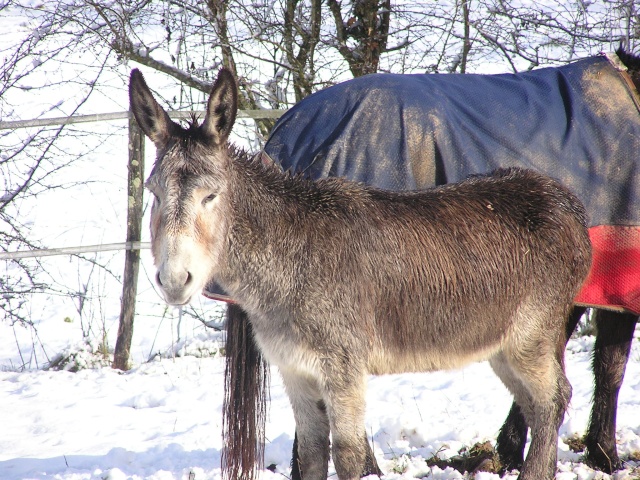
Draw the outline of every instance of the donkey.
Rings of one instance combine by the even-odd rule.
[[[381,190],[338,178],[313,181],[288,174],[252,158],[227,143],[237,110],[237,86],[232,73],[222,68],[211,91],[204,120],[185,129],[172,122],[150,92],[139,70],[131,73],[129,102],[140,127],[156,146],[158,156],[146,185],[155,197],[151,215],[151,240],[157,282],[167,304],[185,305],[214,278],[248,314],[258,348],[268,361],[279,368],[295,415],[301,473],[305,480],[326,480],[331,449],[339,480],[357,480],[362,472],[366,454],[361,435],[364,430],[364,393],[367,375],[455,368],[485,358],[514,396],[532,430],[532,443],[519,478],[531,480],[550,479],[555,475],[558,431],[572,390],[563,370],[566,320],[575,296],[590,268],[591,250],[583,205],[569,190],[550,178],[524,169],[507,169],[430,190],[400,193]]]
[[[542,69],[514,75],[374,75],[351,80],[311,95],[288,111],[276,125],[262,153],[263,159],[315,179],[335,175],[393,190],[415,189],[458,181],[470,173],[486,171],[497,166],[527,166],[570,183],[586,205],[595,239],[619,231],[624,235],[640,226],[640,179],[635,171],[640,143],[640,116],[639,111],[640,59],[619,48],[615,55],[590,57],[562,67]],[[593,362],[595,385],[592,412],[585,440],[587,464],[609,473],[621,467],[615,439],[617,400],[640,308],[638,303],[627,305],[627,311],[604,309],[622,305],[614,295],[604,304],[589,298],[573,310],[567,328],[567,339],[585,311],[584,305],[606,306],[595,311],[597,331]],[[250,325],[239,305],[228,305],[226,427],[229,446],[226,467],[231,471],[248,471],[260,455],[255,446],[260,444],[245,426],[263,425],[258,416],[264,406],[264,368],[251,341]],[[522,467],[528,426],[515,402],[495,444],[504,470]],[[610,269],[610,250],[594,257],[594,267],[604,265],[604,281],[623,284],[626,278],[636,277],[633,272]],[[380,472],[368,442],[363,435],[367,457],[363,476]],[[299,480],[297,442],[293,441],[292,480]],[[216,287],[208,286],[209,297]],[[630,248],[626,239],[622,248]]]

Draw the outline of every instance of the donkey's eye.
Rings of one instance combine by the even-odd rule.
[[[208,203],[212,201],[216,198],[216,194],[211,194],[209,195],[203,199],[202,203],[203,205],[207,205]]]

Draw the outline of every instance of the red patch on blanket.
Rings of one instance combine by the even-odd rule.
[[[587,306],[619,310],[623,310],[640,315],[640,227],[614,226],[597,226],[589,229],[593,250],[593,263],[589,274],[579,294],[576,298],[576,303]]]

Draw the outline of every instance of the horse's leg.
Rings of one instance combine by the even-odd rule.
[[[292,462],[292,478],[308,480],[326,480],[328,472],[329,452],[329,440],[330,428],[325,405],[317,382],[313,378],[285,369],[281,369],[281,374],[293,411],[296,424],[296,434],[294,442],[294,452],[295,456]]]
[[[563,356],[564,350],[564,338],[552,335],[520,340],[517,345],[507,346],[507,350],[493,357],[490,362],[493,369],[512,393],[526,421],[531,427],[531,443],[529,451],[521,469],[519,480],[549,480],[554,478],[557,466],[557,447],[558,431],[571,395],[571,386],[564,372]]]
[[[524,449],[526,444],[528,429],[528,425],[518,404],[514,401],[507,417],[498,435],[496,443],[496,449],[502,465],[502,472],[521,468],[524,460]],[[580,319],[586,311],[586,307],[574,307],[569,317],[565,331],[567,340],[569,339],[576,327]]]
[[[361,474],[361,477],[372,475],[382,476],[382,472],[379,467],[372,449],[368,441],[366,432],[365,430],[363,437],[363,441],[366,451],[366,455],[364,468]],[[296,431],[294,439],[292,455],[292,463],[291,480],[302,480],[298,462],[299,462],[298,456],[297,433]]]
[[[585,443],[587,450],[586,458],[588,464],[607,473],[611,473],[620,468],[621,464],[617,453],[616,442],[616,419],[618,395],[622,382],[638,317],[636,315],[617,313],[599,309],[596,313],[597,335],[595,344],[593,360],[593,368],[595,379],[595,386],[591,416],[588,431],[585,437]]]
[[[518,404],[514,401],[505,422],[499,432],[496,442],[496,448],[501,464],[501,471],[508,471],[521,468],[524,460],[524,449],[526,444],[528,429],[528,425]]]

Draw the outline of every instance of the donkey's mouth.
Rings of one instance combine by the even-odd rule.
[[[176,307],[180,307],[188,305],[193,297],[189,297],[186,301],[178,301],[169,299],[165,294],[165,301],[168,305]]]
[[[168,292],[161,288],[162,294],[166,303],[171,306],[180,307],[188,305],[192,300],[199,292],[192,292],[180,294],[176,294]]]

